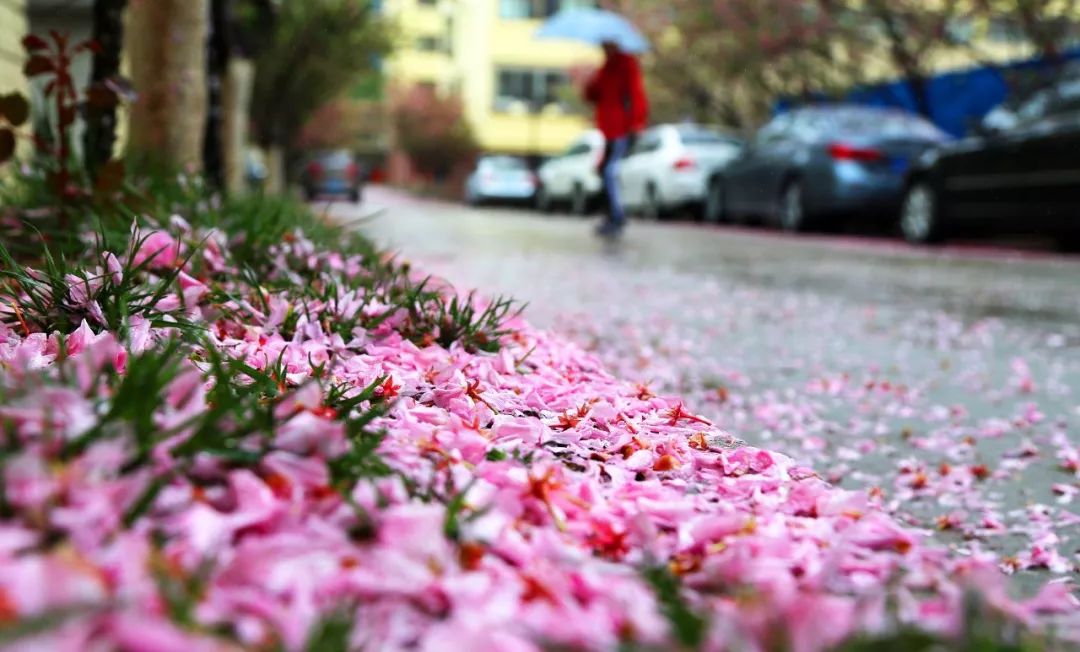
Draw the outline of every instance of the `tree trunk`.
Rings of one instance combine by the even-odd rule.
[[[245,156],[248,144],[248,128],[250,104],[254,78],[254,65],[249,59],[233,58],[229,64],[223,91],[223,122],[222,127],[224,186],[227,194],[239,194],[245,189]]]
[[[207,54],[207,116],[203,150],[204,176],[211,187],[221,191],[225,186],[224,153],[224,101],[223,96],[231,53],[230,18],[230,0],[210,0],[209,36]]]
[[[104,85],[117,78],[120,72],[121,61],[124,39],[123,14],[127,0],[95,0],[93,8],[93,26],[92,39],[99,45],[93,56],[90,86]],[[86,128],[84,139],[84,163],[87,171],[92,177],[100,167],[112,158],[116,139],[117,113],[115,105],[104,103],[87,103]]]
[[[286,155],[283,147],[278,145],[271,145],[266,150],[266,163],[268,175],[266,183],[266,190],[268,194],[277,195],[283,194],[287,186],[286,173]]]
[[[903,26],[899,24],[898,18],[884,4],[871,6],[875,16],[880,21],[888,41],[887,45],[893,63],[901,73],[912,93],[915,111],[922,116],[932,120],[932,109],[928,89],[928,82],[921,65],[921,53],[912,50],[906,40]]]
[[[1043,3],[1018,2],[1015,11],[1018,17],[1018,22],[1027,39],[1034,45],[1045,62],[1052,69],[1056,69],[1064,63],[1064,59],[1053,29],[1046,24],[1046,18],[1040,15],[1040,9]]]
[[[132,79],[138,96],[130,111],[130,152],[134,158],[171,168],[183,168],[193,172],[200,171],[206,120],[206,45],[208,25],[208,0],[145,0],[131,4],[128,14],[128,42]]]

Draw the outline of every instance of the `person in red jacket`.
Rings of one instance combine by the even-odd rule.
[[[639,64],[635,57],[622,51],[615,43],[606,42],[602,44],[606,60],[586,84],[584,96],[586,100],[595,106],[595,124],[605,137],[606,145],[600,168],[609,204],[608,217],[598,230],[601,235],[612,236],[618,235],[625,226],[625,213],[620,200],[616,179],[619,161],[626,155],[638,133],[646,127],[648,116],[648,105]]]

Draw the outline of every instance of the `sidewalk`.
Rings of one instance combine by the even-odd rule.
[[[809,465],[841,487],[872,492],[898,519],[929,532],[959,555],[995,552],[1003,569],[1019,573],[1029,589],[1047,578],[1074,574],[1080,519],[1073,510],[1080,460],[1073,431],[1080,420],[1080,318],[1074,286],[1080,282],[1080,264],[1052,258],[1030,261],[913,254],[897,246],[889,255],[842,239],[835,245],[756,233],[748,236],[705,229],[635,225],[622,249],[604,249],[590,238],[585,222],[537,217],[517,211],[476,211],[387,195],[378,198],[395,208],[367,230],[425,268],[463,286],[528,300],[527,318],[552,328],[597,353],[615,374],[687,397],[688,405],[753,444],[781,451]],[[673,255],[655,252],[667,240]]]

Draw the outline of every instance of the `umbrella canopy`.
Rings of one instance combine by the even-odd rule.
[[[575,40],[597,45],[606,42],[614,42],[625,52],[637,54],[647,51],[649,47],[648,41],[629,20],[619,14],[605,10],[590,8],[575,8],[560,11],[547,20],[536,33],[536,38]]]

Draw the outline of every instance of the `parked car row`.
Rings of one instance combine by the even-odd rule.
[[[790,231],[827,230],[856,215],[884,221],[897,215],[904,195],[905,180],[913,162],[926,151],[948,141],[948,136],[924,119],[896,109],[841,105],[800,109],[780,115],[764,126],[736,159],[710,177],[705,214],[706,220],[744,224],[756,221]]]
[[[687,208],[707,222],[766,225],[790,231],[833,230],[856,220],[899,231],[910,243],[934,243],[958,233],[1042,232],[1080,240],[1080,75],[1067,76],[1007,109],[993,112],[971,136],[956,141],[925,119],[898,109],[840,104],[802,108],[776,116],[745,143],[721,130],[694,124],[659,125],[641,133],[620,167],[617,183],[629,212],[652,219]],[[545,162],[533,176],[523,160],[504,157],[484,157],[466,188],[469,201],[531,198],[537,210],[547,212],[563,205],[575,214],[587,214],[602,198],[602,182],[597,170],[605,145],[599,132],[589,130],[564,153]]]
[[[737,156],[742,146],[738,139],[711,128],[693,124],[658,125],[641,133],[620,167],[618,181],[624,202],[629,210],[654,219],[670,211],[686,208],[700,209],[705,199],[707,181],[712,171],[728,163]],[[603,185],[598,169],[604,154],[604,139],[598,131],[592,130],[586,132],[563,153],[550,159],[540,166],[534,178],[533,198],[536,208],[544,213],[563,206],[577,216],[587,214],[602,200]],[[497,167],[508,168],[507,157],[491,156],[480,160],[466,187],[466,200],[471,201],[480,196],[492,199],[521,199],[519,192],[477,194],[480,181]],[[521,159],[512,159],[518,167],[525,166]]]

